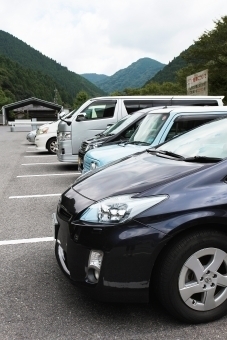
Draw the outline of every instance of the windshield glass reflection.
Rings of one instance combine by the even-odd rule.
[[[204,157],[227,158],[227,131],[226,133],[227,125],[227,119],[225,118],[201,126],[169,141],[156,149],[158,152],[159,150],[172,152],[182,156],[186,158],[191,157]]]

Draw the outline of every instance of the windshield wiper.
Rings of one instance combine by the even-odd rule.
[[[196,156],[192,157],[189,157],[184,159],[184,161],[190,162],[194,162],[209,163],[218,162],[224,160],[221,158],[212,157],[200,156]]]
[[[158,156],[162,155],[160,156],[164,155],[172,157],[183,160],[185,160],[185,159],[184,157],[180,155],[169,151],[162,150],[158,151],[160,150],[156,150],[156,155]]]
[[[143,145],[149,145],[151,144],[146,142],[140,141],[130,141],[132,142],[129,141],[125,143],[125,145],[128,144],[133,144],[140,145],[138,144]]]

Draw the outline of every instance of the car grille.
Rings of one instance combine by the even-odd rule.
[[[86,149],[89,144],[89,142],[88,144],[85,140],[81,145],[81,150],[84,154],[86,151]]]

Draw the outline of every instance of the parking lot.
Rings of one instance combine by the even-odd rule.
[[[51,213],[55,212],[59,196],[79,175],[75,164],[65,163],[60,163],[55,155],[50,155],[46,153],[37,153],[34,146],[27,142],[26,137],[27,132],[23,131],[10,132],[9,126],[0,126],[0,195],[1,199],[0,242],[1,265],[0,270],[0,292],[1,296],[0,315],[0,340],[25,339],[33,340],[40,339],[160,339],[176,340],[189,339],[227,339],[227,317],[211,324],[193,325],[183,324],[173,319],[155,302],[149,305],[137,304],[115,304],[103,303],[92,300],[77,288],[70,284],[60,270],[55,259],[52,222]]]

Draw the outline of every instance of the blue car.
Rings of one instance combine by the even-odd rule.
[[[170,107],[155,109],[151,109],[151,111],[144,119],[135,132],[127,142],[120,143],[90,150],[85,154],[83,166],[83,173],[105,165],[122,158],[147,149],[147,148],[155,146],[167,141],[177,135],[184,133],[209,121],[217,118],[227,116],[227,107],[224,106],[220,107],[183,107]]]

